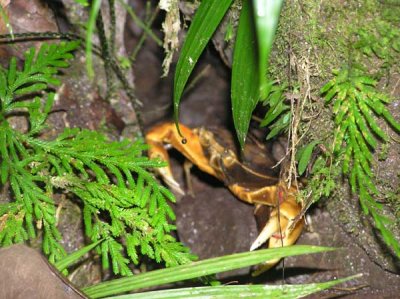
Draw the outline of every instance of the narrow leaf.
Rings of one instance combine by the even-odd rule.
[[[7,82],[8,80],[8,85],[11,86],[14,82],[16,77],[17,69],[17,65],[16,58],[14,57],[12,57],[10,61],[10,64],[8,73],[8,77]]]
[[[10,34],[12,41],[14,38],[14,36],[13,29],[10,22],[7,11],[3,8],[3,5],[6,6],[6,5],[3,1],[3,4],[1,4],[0,5],[0,16],[2,20],[2,22],[8,30],[8,33]]]
[[[148,298],[159,299],[165,299],[206,298],[220,299],[225,298],[253,298],[270,298],[289,299],[298,298],[312,294],[332,287],[336,285],[355,278],[361,277],[363,275],[356,275],[345,278],[321,283],[315,283],[299,285],[230,285],[216,286],[173,289],[148,292],[111,297],[108,298],[119,299],[144,299]]]
[[[9,166],[7,161],[6,160],[2,160],[0,164],[0,173],[1,178],[0,182],[3,186],[5,184],[8,178],[9,174]]]
[[[259,78],[256,74],[260,73],[257,62],[256,43],[252,19],[251,5],[250,1],[244,1],[240,17],[234,51],[232,70],[231,91],[233,120],[239,142],[242,148],[244,146],[249,125],[252,113],[259,99]]]
[[[284,1],[282,0],[253,0],[255,25],[257,34],[258,48],[259,73],[260,95],[262,99],[267,97],[269,93],[270,84],[268,84],[267,76],[269,56],[271,51],[279,19],[282,6]]]
[[[16,96],[17,95],[22,95],[37,92],[39,91],[47,88],[47,84],[43,83],[37,83],[23,88],[21,88],[15,91]]]
[[[12,100],[11,99],[7,100],[6,99],[7,88],[6,75],[3,69],[0,66],[0,97],[2,110],[4,106],[5,107],[10,103],[8,102]]]
[[[305,147],[300,156],[298,165],[298,169],[299,175],[302,175],[306,169],[307,166],[309,162],[314,148],[320,141],[318,140],[310,143],[306,146]]]
[[[384,108],[382,112],[383,116],[388,123],[398,132],[400,132],[400,123],[395,120],[395,119],[389,111],[385,108]]]
[[[87,23],[86,38],[86,65],[88,74],[91,78],[94,76],[92,58],[92,42],[93,44],[92,38],[95,26],[96,21],[100,8],[101,4],[101,0],[93,0],[92,3],[89,18]]]
[[[179,103],[188,79],[197,61],[225,14],[232,2],[232,0],[203,0],[200,5],[194,17],[191,25],[188,31],[187,36],[182,48],[176,68],[174,83],[174,93],[173,97],[174,105],[174,114],[175,122],[178,128],[178,132],[180,133],[178,124],[179,118]]]
[[[112,281],[100,283],[83,289],[86,295],[92,298],[98,298],[111,295],[116,295],[125,292],[153,286],[157,286],[165,284],[194,278],[254,265],[272,259],[303,254],[315,253],[334,250],[333,248],[313,246],[297,245],[281,248],[260,250],[252,252],[247,252],[209,259],[167,269],[156,270],[126,278],[116,279]]]
[[[290,112],[288,112],[284,114],[271,126],[270,127],[271,131],[269,133],[266,138],[266,140],[268,140],[274,137],[284,130],[287,129],[291,120],[291,116]]]
[[[103,239],[96,242],[82,248],[65,257],[54,264],[55,268],[60,272],[77,262],[79,259],[103,241]]]
[[[282,98],[282,102],[278,103],[279,104],[274,107],[271,107],[266,114],[265,118],[261,121],[260,126],[260,127],[264,127],[270,124],[271,123],[279,116],[284,112],[290,109],[290,106],[284,104]]]
[[[336,80],[334,79],[331,80],[323,86],[320,90],[320,94],[324,94],[325,93],[330,89],[336,84]]]

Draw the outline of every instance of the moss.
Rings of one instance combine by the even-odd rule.
[[[400,21],[400,6],[396,6],[386,2],[373,0],[360,1],[311,1],[287,1],[283,10],[271,60],[270,76],[297,88],[298,94],[293,98],[301,100],[307,98],[302,116],[302,121],[298,129],[299,136],[304,135],[303,144],[315,140],[323,141],[328,151],[333,141],[333,132],[336,126],[333,121],[333,115],[330,107],[326,106],[320,95],[320,88],[333,77],[332,70],[344,68],[354,70],[363,75],[371,77],[380,82],[391,82],[390,75],[398,71],[400,58],[400,29],[397,25]],[[360,221],[358,213],[355,209],[348,209],[338,208],[339,205],[345,206],[343,200],[354,200],[345,184],[336,175],[337,189],[347,192],[336,192],[336,196],[328,201],[339,201],[336,205],[330,205],[332,209],[338,209],[330,212],[353,234],[364,226]],[[375,181],[381,193],[381,199],[385,196],[385,202],[389,203],[392,215],[382,212],[390,218],[399,217],[400,205],[399,191],[393,185],[393,181],[382,182]],[[382,144],[380,153],[375,156],[376,160],[385,160],[388,156],[390,144]],[[319,176],[316,183],[309,182],[310,188],[316,185],[321,186],[324,177]],[[336,161],[331,167],[341,168],[341,161]],[[377,89],[384,90],[386,85],[381,83]],[[397,228],[393,227],[393,231],[397,230],[400,223],[397,221]],[[360,223],[358,229],[354,229],[356,223]],[[347,147],[345,142],[342,147]]]
[[[359,64],[363,67],[368,67],[369,71],[380,68],[382,61],[390,57],[391,63],[399,59],[399,53],[388,47],[381,59],[373,59],[377,57],[365,55],[363,47],[380,42],[387,46],[399,36],[400,31],[397,27],[400,17],[400,6],[389,6],[373,0],[361,1],[344,1],[337,0],[324,2],[314,0],[310,1],[291,1],[287,2],[282,12],[281,20],[278,29],[271,66],[272,77],[284,81],[288,81],[288,76],[292,76],[292,80],[298,79],[299,83],[302,81],[298,71],[299,63],[309,63],[314,70],[312,78],[312,85],[316,87],[313,91],[317,97],[320,84],[330,78],[332,70],[344,64]],[[292,74],[287,73],[291,63]],[[367,36],[362,36],[359,32],[367,32]],[[364,39],[369,39],[368,43]]]
[[[382,143],[380,147],[380,149],[378,153],[378,160],[381,161],[385,161],[388,157],[389,143]]]

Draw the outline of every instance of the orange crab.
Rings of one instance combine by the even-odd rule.
[[[260,173],[241,163],[235,153],[218,142],[214,133],[203,128],[191,129],[181,124],[180,129],[185,139],[181,138],[174,123],[165,123],[153,127],[146,135],[146,140],[150,147],[148,152],[149,158],[159,158],[168,162],[167,145],[176,149],[201,170],[215,177],[223,182],[235,196],[247,203],[254,204],[258,207],[267,205],[272,208],[269,218],[256,239],[249,249],[253,251],[269,240],[268,248],[273,248],[291,245],[296,242],[301,233],[304,223],[304,219],[297,219],[303,209],[296,199],[297,189],[294,187],[288,188],[271,169],[267,174]],[[159,173],[167,185],[176,192],[183,194],[183,190],[175,180],[169,166],[157,169]],[[280,259],[265,262],[258,272],[263,272],[275,265]]]

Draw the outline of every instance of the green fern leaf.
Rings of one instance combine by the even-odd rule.
[[[384,105],[390,101],[387,96],[376,91],[376,81],[369,77],[362,74],[357,70],[343,69],[335,73],[335,78],[328,82],[321,90],[327,103],[333,100],[333,111],[335,115],[335,123],[336,127],[334,137],[333,152],[343,161],[342,168],[343,174],[347,174],[352,193],[359,194],[360,205],[366,215],[371,215],[377,228],[387,244],[395,250],[396,254],[400,256],[400,246],[393,234],[385,226],[390,222],[381,212],[382,206],[373,199],[372,195],[378,196],[379,192],[373,181],[372,165],[373,161],[372,151],[377,147],[376,136],[387,142],[388,138],[374,118],[372,111],[386,120],[396,130],[400,132],[400,125],[388,111]],[[341,150],[344,144],[345,149]]]
[[[52,263],[60,259],[66,254],[60,243],[61,235],[56,226],[56,213],[53,192],[68,192],[82,201],[85,232],[92,241],[105,240],[96,250],[102,255],[102,262],[105,269],[111,265],[114,272],[123,275],[131,275],[128,265],[130,261],[137,262],[139,255],[137,250],[141,249],[143,253],[154,259],[156,250],[167,247],[174,248],[180,252],[172,252],[165,261],[160,253],[157,260],[169,264],[179,264],[187,262],[190,256],[185,248],[171,236],[164,238],[174,227],[167,222],[176,217],[167,202],[176,200],[171,192],[159,185],[148,169],[165,166],[164,162],[150,160],[142,154],[147,147],[142,140],[115,142],[111,142],[102,134],[93,131],[74,129],[67,129],[53,140],[44,140],[38,138],[43,129],[54,102],[54,93],[48,93],[45,100],[38,97],[33,97],[30,93],[49,89],[50,84],[57,85],[60,81],[56,78],[59,68],[68,67],[68,60],[73,56],[70,52],[76,48],[78,44],[74,42],[49,45],[43,44],[38,53],[33,48],[26,52],[23,70],[19,72],[15,59],[11,61],[8,70],[0,69],[0,94],[1,106],[0,117],[0,132],[4,138],[0,138],[0,157],[1,185],[9,182],[15,205],[0,204],[0,210],[8,214],[7,219],[0,219],[3,229],[0,233],[0,245],[7,245],[35,237],[37,228],[43,230],[43,250]],[[7,120],[8,115],[21,110],[27,111],[30,128],[28,133],[18,132],[11,127]],[[122,245],[129,236],[135,236],[134,247],[127,249]],[[17,95],[23,95],[25,99],[16,98]]]

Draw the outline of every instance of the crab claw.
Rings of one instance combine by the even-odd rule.
[[[279,208],[274,208],[271,213],[268,221],[257,238],[252,244],[250,249],[251,251],[256,249],[269,240],[268,248],[275,248],[287,246],[294,244],[300,235],[304,225],[304,219],[297,219],[297,217],[301,211],[301,207],[297,202],[293,192],[287,192],[286,195],[288,197],[283,200],[279,199],[280,203]],[[258,266],[256,270],[252,274],[254,277],[269,269],[279,262],[280,258],[276,259],[270,260]],[[294,191],[293,187],[290,191]]]
[[[169,139],[171,139],[170,136],[166,130],[165,126],[161,125],[154,128],[146,134],[146,141],[149,146],[148,155],[150,159],[157,159],[168,162],[168,166],[160,167],[155,170],[156,172],[168,186],[177,194],[184,195],[185,193],[178,182],[175,179],[172,174],[169,161],[169,156],[165,147]]]
[[[183,196],[185,193],[178,182],[174,179],[173,175],[172,175],[170,167],[168,162],[168,166],[158,168],[155,170],[158,175],[161,176],[162,179],[167,186],[175,193]],[[165,160],[167,159],[162,159]]]
[[[170,146],[174,148],[184,155],[189,161],[195,161],[196,165],[203,171],[208,173],[211,175],[216,176],[214,169],[209,164],[208,158],[204,154],[203,149],[198,136],[195,132],[184,125],[180,124],[180,129],[184,139],[178,132],[174,123],[164,123],[154,127],[147,133],[145,138],[148,145],[149,145],[148,156],[153,159],[160,159],[169,162],[169,156],[166,149],[166,146]],[[157,171],[167,185],[178,194],[184,194],[183,190],[173,176],[170,166],[157,168]]]

